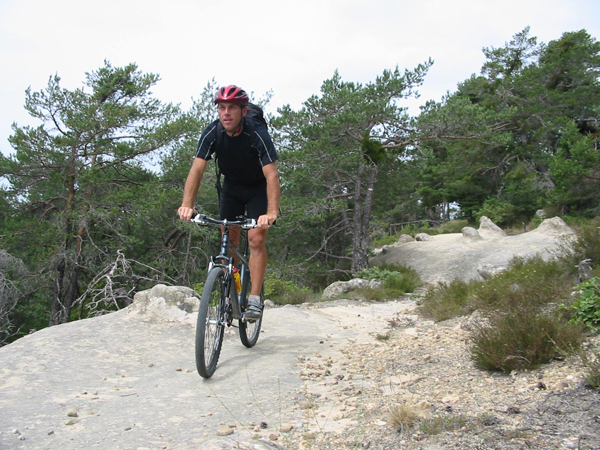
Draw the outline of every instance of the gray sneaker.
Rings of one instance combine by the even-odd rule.
[[[260,301],[260,297],[256,295],[250,295],[248,298],[248,306],[245,312],[245,319],[250,322],[256,321],[261,318],[262,314],[262,306]]]

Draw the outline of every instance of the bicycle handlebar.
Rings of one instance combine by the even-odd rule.
[[[256,220],[251,218],[235,221],[230,221],[226,219],[221,220],[210,217],[203,214],[195,213],[190,220],[190,221],[197,224],[205,226],[215,225],[227,227],[232,226],[239,226],[243,229],[250,229],[258,227]]]

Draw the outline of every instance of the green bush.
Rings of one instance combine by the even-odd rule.
[[[420,310],[422,314],[436,321],[443,321],[457,316],[461,316],[469,314],[474,311],[473,307],[468,304],[474,288],[473,284],[458,280],[454,280],[448,283],[440,283],[435,287],[428,290],[421,302]]]
[[[527,258],[515,258],[510,262],[507,270],[484,282],[476,281],[466,282],[457,280],[447,283],[441,283],[436,287],[429,290],[422,300],[420,307],[422,313],[427,316],[439,321],[471,313],[476,310],[488,311],[499,310],[507,310],[513,306],[525,303],[537,306],[542,306],[548,303],[559,303],[570,294],[572,282],[575,276],[574,271],[569,272],[560,261],[545,261],[540,257]]]
[[[559,303],[570,294],[572,284],[575,277],[574,271],[569,271],[557,260],[546,261],[538,255],[530,258],[513,258],[509,264],[508,270],[482,283],[474,283],[469,303],[473,309],[490,310],[508,310],[519,305],[524,304],[539,307],[551,303]]]
[[[573,321],[584,324],[594,332],[600,331],[600,278],[594,277],[579,284],[577,288],[581,293],[576,301],[566,308],[573,313]]]
[[[570,256],[569,263],[576,264],[584,260],[589,259],[592,266],[596,267],[596,274],[600,276],[600,253],[600,218],[597,218],[592,221],[575,227],[578,237],[578,238],[572,245],[573,250],[567,258]]]
[[[470,226],[467,220],[462,219],[460,220],[452,220],[444,223],[438,227],[440,234],[462,233],[462,229],[467,226]]]
[[[408,292],[414,292],[414,290],[423,284],[417,271],[409,267],[403,266],[393,266],[386,265],[382,266],[374,266],[360,271],[354,274],[355,277],[370,280],[375,279],[379,280],[389,296],[396,296],[404,294]]]
[[[395,243],[398,241],[399,237],[398,235],[391,235],[387,234],[373,241],[372,246],[372,247],[376,248],[380,248],[384,246],[385,245],[390,245]]]
[[[477,327],[471,336],[472,343],[471,356],[477,368],[488,370],[496,370],[508,372],[515,370],[531,370],[562,356],[568,351],[575,351],[580,348],[584,335],[580,326],[571,323],[564,319],[555,307],[542,312],[531,306],[525,304],[491,315],[488,322]]]
[[[283,280],[274,276],[269,276],[265,279],[264,286],[265,298],[269,299],[278,305],[293,304],[299,304],[312,301],[316,298],[314,294],[308,287],[299,287],[291,281],[287,280]]]
[[[510,202],[504,201],[494,198],[487,198],[484,202],[482,206],[475,215],[478,222],[483,216],[486,216],[496,224],[500,226],[507,225],[515,221],[516,217],[516,209]]]
[[[545,261],[540,257],[513,259],[506,271],[484,282],[471,282],[453,281],[430,290],[424,297],[420,308],[422,312],[438,321],[480,310],[486,319],[484,324],[476,327],[471,336],[472,343],[471,354],[476,366],[483,369],[506,371],[535,368],[561,355],[566,351],[579,349],[584,336],[582,326],[571,322],[562,308],[558,307],[570,293],[576,274],[561,261]]]

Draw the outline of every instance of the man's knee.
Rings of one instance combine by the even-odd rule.
[[[259,228],[251,230],[248,234],[248,239],[250,248],[257,250],[265,247],[266,243],[266,230],[258,229]]]

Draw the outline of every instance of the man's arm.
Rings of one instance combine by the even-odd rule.
[[[197,157],[194,160],[185,184],[182,204],[178,210],[178,214],[181,220],[188,221],[190,220],[194,212],[194,205],[198,190],[200,186],[203,175],[207,165],[207,160]]]
[[[257,224],[261,227],[265,228],[270,226],[277,220],[280,201],[280,183],[278,171],[276,163],[274,162],[263,166],[263,173],[267,181],[267,192],[268,206],[267,213],[259,217]]]

